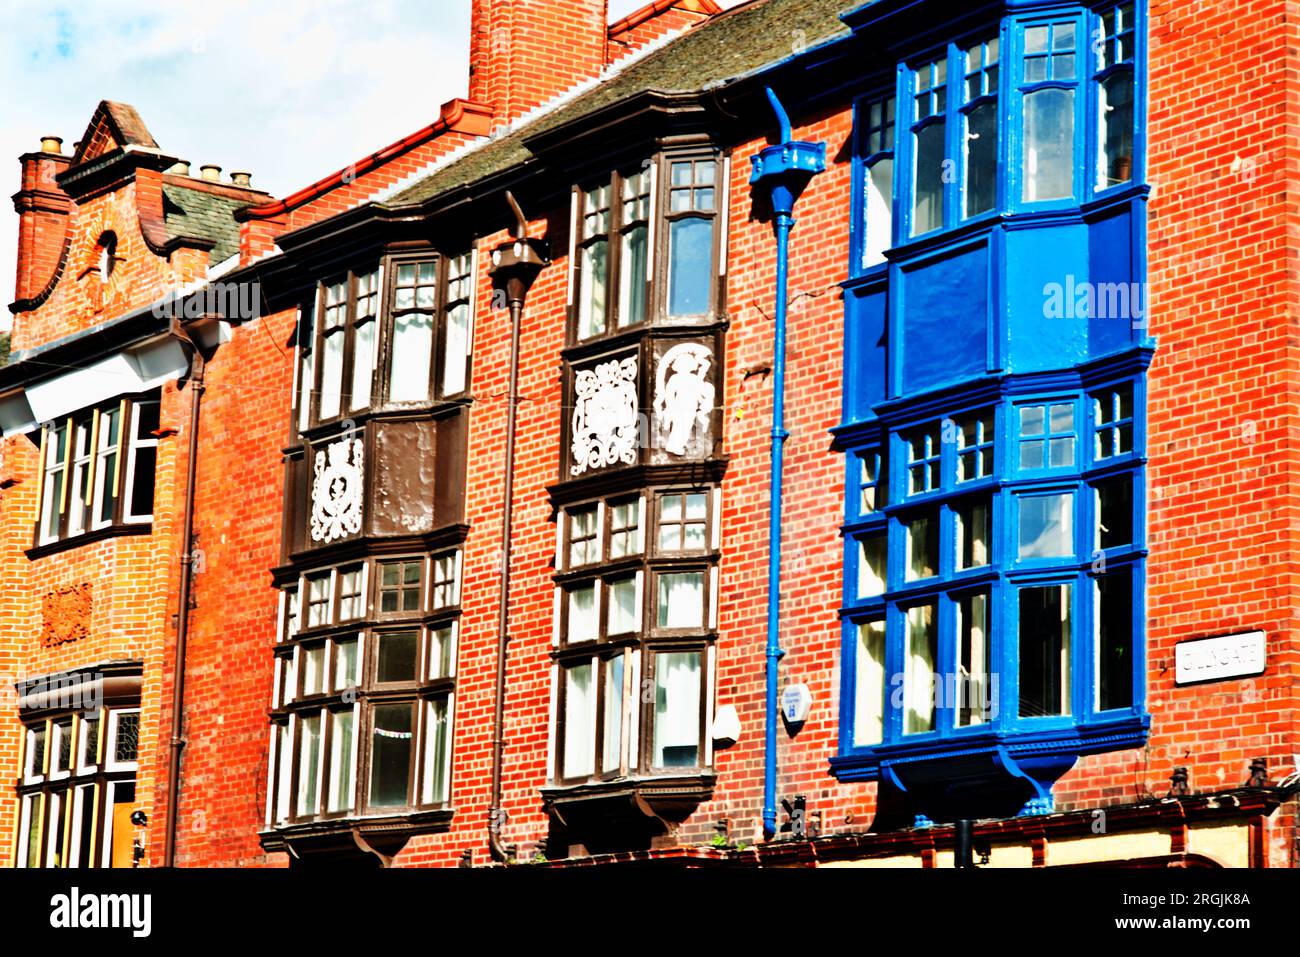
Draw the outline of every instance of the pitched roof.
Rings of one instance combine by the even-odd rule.
[[[793,56],[797,49],[811,47],[849,33],[838,14],[863,5],[860,0],[757,0],[702,23],[582,93],[550,109],[515,130],[467,153],[386,199],[385,205],[416,204],[520,164],[534,156],[523,140],[568,123],[643,92],[682,93],[702,92]]]
[[[239,251],[239,225],[233,217],[234,211],[250,204],[251,199],[238,199],[216,195],[210,192],[173,185],[163,185],[164,221],[169,239],[179,236],[212,240],[216,244],[209,255],[212,264],[220,263]]]
[[[133,147],[156,149],[158,145],[136,109],[129,104],[105,100],[98,105],[73,157],[70,168],[78,166],[118,148]]]

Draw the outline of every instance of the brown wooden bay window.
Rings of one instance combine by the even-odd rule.
[[[685,489],[661,488],[578,503],[563,509],[557,553],[555,663],[556,732],[552,776],[557,785],[574,785],[644,775],[705,772],[713,760],[706,731],[716,622],[718,489],[709,486]]]
[[[452,549],[431,554],[375,557],[302,574],[282,590],[273,697],[270,776],[268,783],[268,829],[450,809],[450,761],[460,609],[460,551]]]
[[[145,529],[152,523],[159,423],[159,394],[155,392],[146,395],[117,399],[47,425],[41,432],[38,496],[40,510],[35,536],[37,548],[88,535]]]
[[[448,256],[432,252],[394,254],[319,282],[315,295],[301,310],[297,340],[299,348],[296,394],[296,422],[300,431],[373,409],[400,408],[459,398],[468,391],[473,329],[474,256],[469,252]]]
[[[723,160],[711,151],[666,152],[574,189],[576,227],[571,260],[574,273],[571,289],[571,341],[577,343],[651,323],[678,323],[710,318],[719,312],[720,211],[723,207]]]

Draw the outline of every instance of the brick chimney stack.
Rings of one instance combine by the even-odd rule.
[[[469,99],[493,108],[493,128],[499,128],[583,81],[599,76],[607,61],[608,25],[608,0],[473,0],[471,31]]]
[[[60,261],[72,203],[56,182],[56,177],[68,168],[73,157],[61,152],[62,141],[56,136],[42,137],[40,151],[21,155],[21,188],[13,197],[14,206],[19,216],[15,300],[20,301],[32,298],[41,293],[54,275]]]

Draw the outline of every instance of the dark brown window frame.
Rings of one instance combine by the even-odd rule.
[[[603,178],[586,180],[571,187],[574,228],[570,266],[571,301],[567,310],[567,344],[575,347],[655,326],[679,327],[716,321],[722,311],[723,281],[720,270],[725,241],[722,226],[729,185],[726,181],[727,152],[698,144],[668,148],[654,153],[637,166],[623,164]],[[713,223],[708,308],[703,314],[669,316],[668,285],[671,223],[691,217]],[[622,239],[625,233],[645,223],[651,268],[647,269],[643,322],[620,325],[622,269]],[[582,249],[594,241],[607,242],[606,310],[604,330],[588,336],[579,336],[583,283]],[[670,212],[672,162],[715,161],[714,209]],[[631,176],[653,169],[650,211],[647,219],[624,220],[623,186]],[[603,187],[610,189],[609,227],[602,233],[586,234],[587,196],[591,190]]]
[[[453,744],[459,649],[459,566],[457,574],[457,605],[429,611],[430,559],[460,552],[458,547],[432,553],[370,557],[298,574],[296,587],[305,588],[309,579],[327,571],[331,576],[331,620],[314,628],[300,627],[292,638],[281,637],[274,652],[277,663],[276,691],[271,710],[271,728],[280,742],[283,728],[290,725],[288,766],[279,746],[268,775],[271,828],[376,817],[403,816],[434,810],[450,810],[452,797],[450,770],[442,772],[443,800],[424,805],[428,703],[442,701],[446,713],[445,746],[449,758]],[[373,729],[373,710],[376,705],[409,703],[413,711],[411,766],[408,772],[407,803],[401,806],[370,806],[370,747]],[[349,709],[353,712],[352,745],[356,750],[351,807],[332,812],[328,808],[335,712]],[[379,566],[390,561],[422,563],[421,599],[419,609],[379,614]],[[381,635],[407,631],[416,633],[415,673],[411,681],[379,683],[377,666]],[[319,783],[314,802],[320,813],[298,812],[302,718],[322,717],[318,745]],[[373,587],[363,588],[363,617],[345,622],[337,620],[338,581],[342,573],[360,565]],[[429,672],[435,631],[450,626],[455,644],[448,655],[449,673],[430,679]],[[356,640],[360,679],[338,687],[336,680],[338,645]],[[304,696],[306,673],[303,664],[305,649],[323,645],[328,649],[323,656],[321,692]],[[287,787],[288,808],[283,815],[279,806],[282,785]],[[281,621],[287,623],[290,600],[286,595]],[[291,699],[285,696],[286,686],[294,689]]]
[[[653,688],[654,673],[649,667],[659,653],[698,650],[701,655],[700,689],[701,715],[699,753],[701,763],[709,751],[705,723],[709,705],[708,650],[716,645],[716,628],[711,616],[713,593],[720,555],[714,539],[715,485],[682,486],[669,484],[566,503],[557,513],[565,531],[559,537],[559,570],[553,578],[559,599],[557,614],[558,643],[550,655],[556,667],[555,708],[555,745],[549,777],[556,786],[569,787],[632,775],[639,777],[686,775],[709,770],[704,762],[694,767],[653,768],[654,701],[645,701],[645,688]],[[604,672],[613,656],[626,655],[624,668],[631,669],[632,651],[640,651],[639,688],[633,687],[637,740],[629,743],[628,759],[615,771],[603,771],[606,702]],[[593,774],[571,778],[564,777],[568,697],[566,669],[592,662],[593,657],[600,662],[596,676]],[[657,539],[660,500],[664,495],[700,493],[706,494],[705,550],[657,555],[650,538]],[[657,574],[677,572],[703,572],[701,625],[696,629],[658,629],[657,624]],[[603,504],[604,520],[598,525],[601,537],[597,562],[570,566],[570,513]],[[574,588],[595,584],[600,602],[595,638],[569,642],[569,594]],[[638,574],[641,578],[637,628],[630,632],[609,633],[612,584]],[[629,556],[611,557],[613,506],[638,500],[641,550]]]
[[[310,296],[302,304],[298,333],[299,351],[297,370],[298,381],[292,418],[295,432],[304,432],[387,409],[402,410],[466,398],[471,391],[478,271],[476,249],[473,245],[452,255],[433,249],[386,253],[374,261],[354,265],[317,283]],[[401,315],[428,314],[431,323],[429,379],[424,399],[395,401],[391,399],[393,349],[396,321]],[[464,388],[455,392],[444,392],[450,317],[457,306],[468,306]],[[399,267],[431,264],[435,270],[433,306],[396,309]],[[354,408],[352,392],[357,345],[357,328],[370,320],[375,324],[374,358],[368,401]],[[333,415],[323,417],[321,408],[325,371],[323,360],[327,335],[345,336],[339,378],[339,411]],[[326,330],[327,291],[341,282],[344,286],[344,325],[332,330]],[[375,312],[358,315],[358,279],[376,273]],[[461,295],[451,299],[450,284],[462,280]],[[310,363],[311,388],[304,391],[306,364]],[[462,261],[467,272],[452,274]]]

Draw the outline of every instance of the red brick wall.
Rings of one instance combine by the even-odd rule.
[[[472,12],[469,98],[492,107],[497,127],[508,124],[535,107],[550,100],[579,83],[599,75],[607,60],[608,0],[549,0],[545,3],[519,2],[515,0],[473,0]]]
[[[1297,619],[1297,344],[1289,329],[1295,313],[1296,146],[1293,123],[1300,108],[1295,77],[1297,26],[1295,5],[1286,2],[1186,4],[1157,0],[1152,5],[1150,65],[1150,333],[1159,342],[1149,378],[1148,708],[1152,715],[1151,743],[1141,751],[1085,759],[1058,787],[1058,805],[1080,806],[1167,793],[1173,767],[1188,766],[1194,791],[1245,784],[1251,757],[1269,757],[1274,782],[1292,769],[1296,738]],[[1268,633],[1268,672],[1256,680],[1174,688],[1173,645],[1187,638],[1259,629]]]

